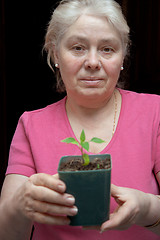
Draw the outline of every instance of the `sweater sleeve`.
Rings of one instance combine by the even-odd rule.
[[[28,114],[26,113],[24,113],[20,118],[14,135],[12,141],[10,148],[8,165],[6,173],[6,175],[9,174],[18,174],[28,176],[28,177],[36,173],[35,169],[34,162],[31,150],[30,144],[28,139],[27,132]]]

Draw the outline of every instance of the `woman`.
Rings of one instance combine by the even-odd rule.
[[[0,239],[29,239],[33,224],[35,228],[32,239],[85,239],[136,239],[154,240],[159,239],[160,231],[160,199],[159,195],[160,170],[160,97],[155,95],[139,94],[117,88],[120,73],[123,69],[123,65],[127,52],[129,41],[129,29],[118,4],[112,0],[66,0],[61,2],[54,12],[49,25],[46,36],[45,48],[48,53],[48,61],[51,68],[55,63],[57,78],[57,88],[61,91],[66,90],[67,97],[56,103],[39,110],[24,113],[20,118],[11,146],[8,166],[5,180],[2,191],[0,209]],[[87,138],[90,139],[95,136],[104,139],[106,143],[98,145],[91,144],[90,153],[110,153],[112,157],[112,181],[111,194],[112,194],[110,219],[98,227],[84,229],[80,227],[70,227],[68,216],[76,215],[78,210],[75,204],[74,196],[65,193],[66,185],[58,178],[57,169],[59,160],[62,155],[79,154],[78,149],[73,146],[65,145],[59,141],[70,136],[78,138],[82,129],[85,129]]]

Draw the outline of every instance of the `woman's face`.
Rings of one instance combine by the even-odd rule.
[[[66,87],[67,95],[72,98],[81,98],[85,99],[94,98],[100,98],[104,99],[110,97],[113,92],[118,80],[120,72],[121,67],[123,64],[123,52],[122,43],[119,35],[117,31],[108,23],[106,19],[89,15],[83,15],[71,26],[65,34],[60,43],[58,49],[54,51],[55,63],[59,63],[59,69],[64,83]]]

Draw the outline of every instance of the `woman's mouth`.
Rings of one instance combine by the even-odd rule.
[[[88,86],[90,86],[95,87],[99,85],[103,79],[102,78],[92,77],[89,77],[85,78],[81,78],[80,81]]]

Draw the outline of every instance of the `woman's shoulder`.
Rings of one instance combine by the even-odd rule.
[[[155,104],[160,104],[160,95],[147,93],[140,93],[128,90],[119,89],[119,90],[121,94],[123,99],[130,102],[131,100],[131,102],[137,104],[135,103],[139,104],[141,103],[144,104],[142,103],[148,104],[146,103]]]
[[[143,115],[146,117],[147,116],[149,116],[155,118],[155,115],[158,120],[160,117],[160,96],[155,94],[141,93],[125,90],[120,89],[120,91],[122,98],[122,105],[123,109],[127,115],[132,116],[132,115],[134,116],[138,114],[138,116]]]
[[[23,121],[24,123],[28,124],[28,122],[36,122],[42,124],[40,123],[45,122],[50,121],[48,120],[53,121],[54,118],[61,114],[64,114],[65,108],[66,97],[56,102],[39,109],[34,110],[30,111],[25,111],[20,117],[19,121]]]

